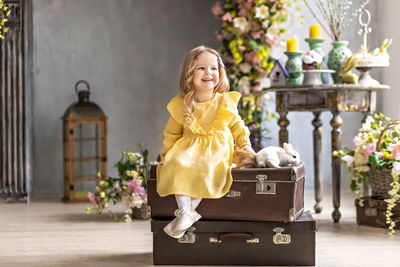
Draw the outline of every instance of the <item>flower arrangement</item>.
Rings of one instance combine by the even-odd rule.
[[[357,194],[357,198],[361,198],[361,189],[362,185],[370,185],[369,174],[371,167],[380,170],[386,168],[390,170],[394,181],[390,184],[391,188],[388,192],[389,197],[384,200],[387,204],[386,216],[389,232],[389,234],[393,234],[396,225],[392,218],[392,210],[396,205],[400,197],[399,192],[400,186],[400,182],[399,178],[400,174],[400,127],[394,123],[390,123],[390,118],[386,117],[381,113],[368,118],[353,140],[353,149],[344,148],[334,152],[334,156],[340,156],[343,163],[346,163],[351,181],[350,188]],[[381,140],[379,148],[376,147],[379,139],[387,124],[394,127],[390,133],[386,134]]]
[[[331,38],[334,41],[340,41],[342,32],[351,22],[353,17],[357,16],[371,0],[363,0],[363,1],[359,8],[354,11],[349,17],[348,12],[353,2],[349,0],[303,0],[310,11],[314,17],[321,25],[325,31]],[[311,1],[315,3],[316,7],[320,12],[322,16],[326,23],[322,23],[322,21],[318,15],[317,17],[315,10],[311,7],[310,3]]]
[[[271,48],[280,44],[281,40],[281,34],[285,32],[285,24],[288,19],[291,6],[298,11],[297,0],[226,0],[223,6],[218,2],[213,6],[212,11],[214,15],[222,20],[222,29],[216,33],[217,39],[222,43],[221,54],[231,81],[231,87],[235,90],[241,92],[242,96],[240,107],[240,113],[246,125],[248,125],[250,130],[256,130],[260,129],[260,124],[264,116],[262,106],[264,102],[262,91],[262,80],[271,69],[275,59],[270,56]],[[271,112],[267,110],[267,118],[272,118]]]
[[[318,70],[322,69],[322,64],[323,58],[320,54],[313,50],[310,50],[306,52],[302,59],[303,65],[303,69],[306,70]]]
[[[114,167],[118,169],[118,177],[109,177],[99,183],[94,193],[90,192],[88,194],[88,198],[95,211],[101,214],[103,210],[109,208],[109,202],[112,201],[114,205],[121,201],[124,201],[127,207],[124,215],[121,219],[109,210],[110,215],[117,221],[130,221],[131,217],[132,209],[142,207],[142,205],[147,204],[147,171],[149,164],[147,159],[149,150],[143,149],[143,143],[140,141],[139,145],[141,153],[135,153],[123,151],[121,159],[115,163]],[[87,207],[86,212],[91,214],[92,208]]]
[[[8,32],[9,28],[5,26],[5,24],[8,20],[7,18],[10,14],[10,10],[9,10],[7,5],[4,4],[4,0],[0,0],[0,39],[4,39],[5,38],[5,34]]]

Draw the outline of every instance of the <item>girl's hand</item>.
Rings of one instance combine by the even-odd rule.
[[[253,150],[251,146],[247,145],[246,145],[241,148],[249,151],[255,154],[256,154],[254,150]]]

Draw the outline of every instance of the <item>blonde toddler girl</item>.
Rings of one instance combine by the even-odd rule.
[[[157,168],[157,191],[160,196],[175,195],[178,208],[173,215],[177,217],[165,227],[164,231],[173,238],[180,238],[192,224],[202,217],[195,211],[202,198],[214,199],[222,197],[228,192],[232,184],[231,169],[234,145],[252,150],[249,138],[249,132],[238,113],[237,105],[241,95],[237,92],[228,92],[229,85],[223,63],[218,53],[211,48],[200,46],[190,51],[185,60],[180,78],[179,89],[179,95],[173,98],[167,106],[170,116],[164,131],[164,146],[161,152],[162,165]]]

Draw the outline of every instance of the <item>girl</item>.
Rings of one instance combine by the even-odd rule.
[[[237,107],[240,96],[239,92],[228,92],[229,85],[223,63],[219,55],[214,49],[200,46],[190,51],[185,60],[180,78],[179,89],[179,95],[173,98],[167,105],[170,116],[164,131],[164,146],[161,152],[162,165],[157,168],[157,192],[162,197],[173,194],[175,195],[178,208],[173,215],[177,217],[165,227],[164,231],[173,238],[180,238],[192,224],[201,218],[196,209],[202,198],[220,198],[228,192],[232,184],[231,169],[234,144],[252,151],[249,139],[249,132],[238,113]]]

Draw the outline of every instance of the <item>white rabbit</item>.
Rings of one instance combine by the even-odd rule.
[[[291,144],[284,143],[283,148],[271,146],[264,148],[257,153],[256,156],[257,167],[273,167],[278,168],[281,166],[286,166],[290,164],[300,164],[300,157],[298,152],[294,150]]]

